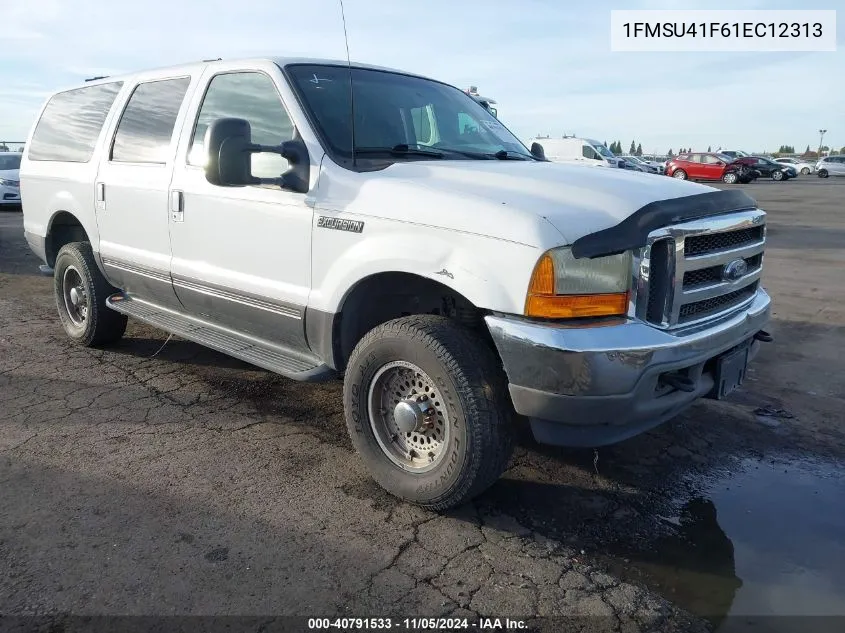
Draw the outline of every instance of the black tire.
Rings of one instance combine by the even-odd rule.
[[[396,319],[374,328],[355,346],[346,369],[344,383],[344,406],[348,430],[353,444],[377,482],[390,493],[400,498],[433,510],[442,510],[460,505],[478,495],[495,482],[507,467],[514,445],[514,415],[508,394],[506,378],[496,355],[476,334],[444,317],[432,315],[416,315]],[[448,416],[448,431],[442,445],[443,456],[425,472],[415,472],[394,462],[376,436],[377,423],[370,416],[370,392],[377,393],[377,376],[393,363],[412,363],[434,381]],[[383,392],[393,397],[388,388]]]
[[[825,169],[820,169],[818,173],[818,176],[821,178],[827,178],[829,175],[828,171]]]
[[[787,178],[783,171],[779,170],[777,170],[772,173],[771,178],[775,181],[779,181],[783,180]]]
[[[96,264],[90,244],[86,242],[73,242],[63,246],[58,253],[54,268],[54,292],[60,319],[67,334],[72,341],[84,346],[97,346],[115,342],[123,336],[127,323],[127,317],[106,307],[105,302],[108,296],[118,291],[103,276]],[[69,287],[83,289],[84,317],[81,309],[75,309]]]
[[[672,177],[681,180],[686,180],[688,177],[686,172],[682,169],[677,169],[673,172]]]

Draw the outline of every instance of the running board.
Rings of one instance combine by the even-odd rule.
[[[213,349],[257,366],[293,379],[303,381],[319,381],[334,377],[334,371],[314,357],[310,357],[219,326],[185,314],[137,299],[122,293],[118,293],[106,299],[106,305],[116,311],[183,338]]]

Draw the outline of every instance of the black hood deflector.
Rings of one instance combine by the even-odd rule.
[[[649,233],[658,228],[672,224],[757,207],[757,202],[743,191],[735,190],[722,190],[652,202],[644,206],[615,226],[581,237],[572,244],[571,251],[575,258],[592,258],[610,255],[645,246]]]

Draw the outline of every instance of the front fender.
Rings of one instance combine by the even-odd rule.
[[[404,225],[397,222],[370,218],[367,222],[367,231],[361,235],[335,231],[314,231],[313,280],[308,306],[328,312],[339,312],[346,297],[359,281],[376,274],[388,272],[409,273],[436,281],[463,295],[477,307],[500,312],[522,314],[531,271],[542,253],[538,248],[493,238],[426,227]]]

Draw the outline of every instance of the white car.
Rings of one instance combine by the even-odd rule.
[[[528,149],[487,110],[458,88],[404,72],[332,61],[275,58],[205,62],[92,81],[49,98],[32,129],[21,168],[25,235],[33,251],[52,269],[57,312],[68,338],[82,346],[108,345],[123,337],[129,316],[295,380],[323,380],[342,376],[344,409],[351,441],[375,479],[392,494],[437,510],[464,503],[493,484],[508,464],[520,418],[542,443],[594,447],[623,440],[667,421],[703,395],[722,399],[742,382],[748,362],[771,336],[763,331],[770,316],[770,298],[761,286],[766,214],[741,190],[724,191],[673,179],[654,179],[622,169],[588,169],[549,162],[540,143]]]
[[[803,175],[807,175],[815,172],[816,168],[815,164],[804,161],[794,158],[785,157],[783,158],[776,158],[775,161],[781,163],[792,166],[799,173]]]
[[[821,178],[826,178],[830,176],[845,176],[845,155],[832,155],[821,158],[816,165],[817,174]]]
[[[13,207],[18,207],[21,203],[19,170],[21,162],[21,153],[17,152],[0,152],[0,208]]]

